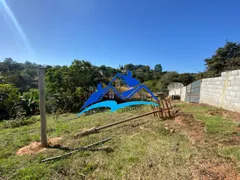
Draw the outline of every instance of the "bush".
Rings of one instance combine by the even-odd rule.
[[[8,120],[4,121],[3,126],[5,128],[14,128],[26,125],[29,125],[34,123],[40,120],[40,117],[38,116],[32,116],[32,117],[25,119],[24,119]]]

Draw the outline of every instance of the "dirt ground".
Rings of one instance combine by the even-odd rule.
[[[183,113],[179,116],[175,117],[174,123],[176,123],[181,126],[180,127],[179,130],[184,131],[188,136],[192,143],[193,144],[197,144],[202,143],[204,134],[204,124],[202,122],[194,120],[194,116],[191,114],[185,114]]]
[[[19,149],[16,153],[18,155],[26,155],[35,154],[43,151],[47,149],[48,148],[44,148],[41,146],[41,142],[31,142],[30,144]],[[61,142],[61,137],[57,137],[49,139],[48,143],[49,147],[56,147],[60,146]]]
[[[166,127],[171,131],[181,131],[188,136],[192,144],[202,149],[206,144],[204,136],[205,132],[203,131],[205,126],[203,122],[198,120],[194,118],[193,114],[185,113],[180,111],[182,110],[177,110],[177,115],[174,120],[175,121],[170,120],[166,121]],[[235,165],[231,161],[227,162],[218,162],[213,156],[212,158],[208,157],[208,159],[204,159],[200,162],[198,162],[196,166],[196,170],[193,176],[194,179],[223,179],[236,180],[240,180],[240,176],[234,168]],[[208,111],[208,114],[216,116],[220,116],[229,118],[235,121],[240,122],[240,113],[233,112],[221,109],[212,110]],[[211,141],[207,141],[208,145],[212,146],[221,145],[240,145],[240,136],[234,134],[226,141],[221,142]]]
[[[217,109],[215,110],[210,110],[208,113],[211,115],[216,115],[224,117],[226,117],[230,118],[235,121],[240,122],[240,113],[230,111],[222,109]]]

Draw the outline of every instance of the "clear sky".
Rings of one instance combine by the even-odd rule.
[[[224,45],[226,40],[233,41],[239,41],[240,37],[240,0],[0,0],[0,60],[2,61],[6,57],[11,57],[18,62],[30,61],[42,64],[59,65],[69,65],[74,59],[87,60],[91,62],[95,65],[105,65],[115,67],[129,63],[150,65],[152,67],[156,64],[161,63],[164,70],[174,70],[180,72],[196,72],[204,70],[204,59],[211,56],[217,48]]]

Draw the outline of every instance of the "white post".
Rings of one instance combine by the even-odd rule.
[[[41,143],[42,147],[47,147],[48,145],[47,139],[46,126],[46,118],[45,103],[44,86],[44,68],[39,68],[39,80],[38,78],[39,84],[39,104],[40,110],[41,126]]]

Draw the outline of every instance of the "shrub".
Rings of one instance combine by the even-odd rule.
[[[4,121],[3,126],[5,128],[14,128],[26,125],[29,125],[34,123],[40,120],[40,117],[38,116],[32,116],[32,117],[25,119],[24,119],[8,120]]]

